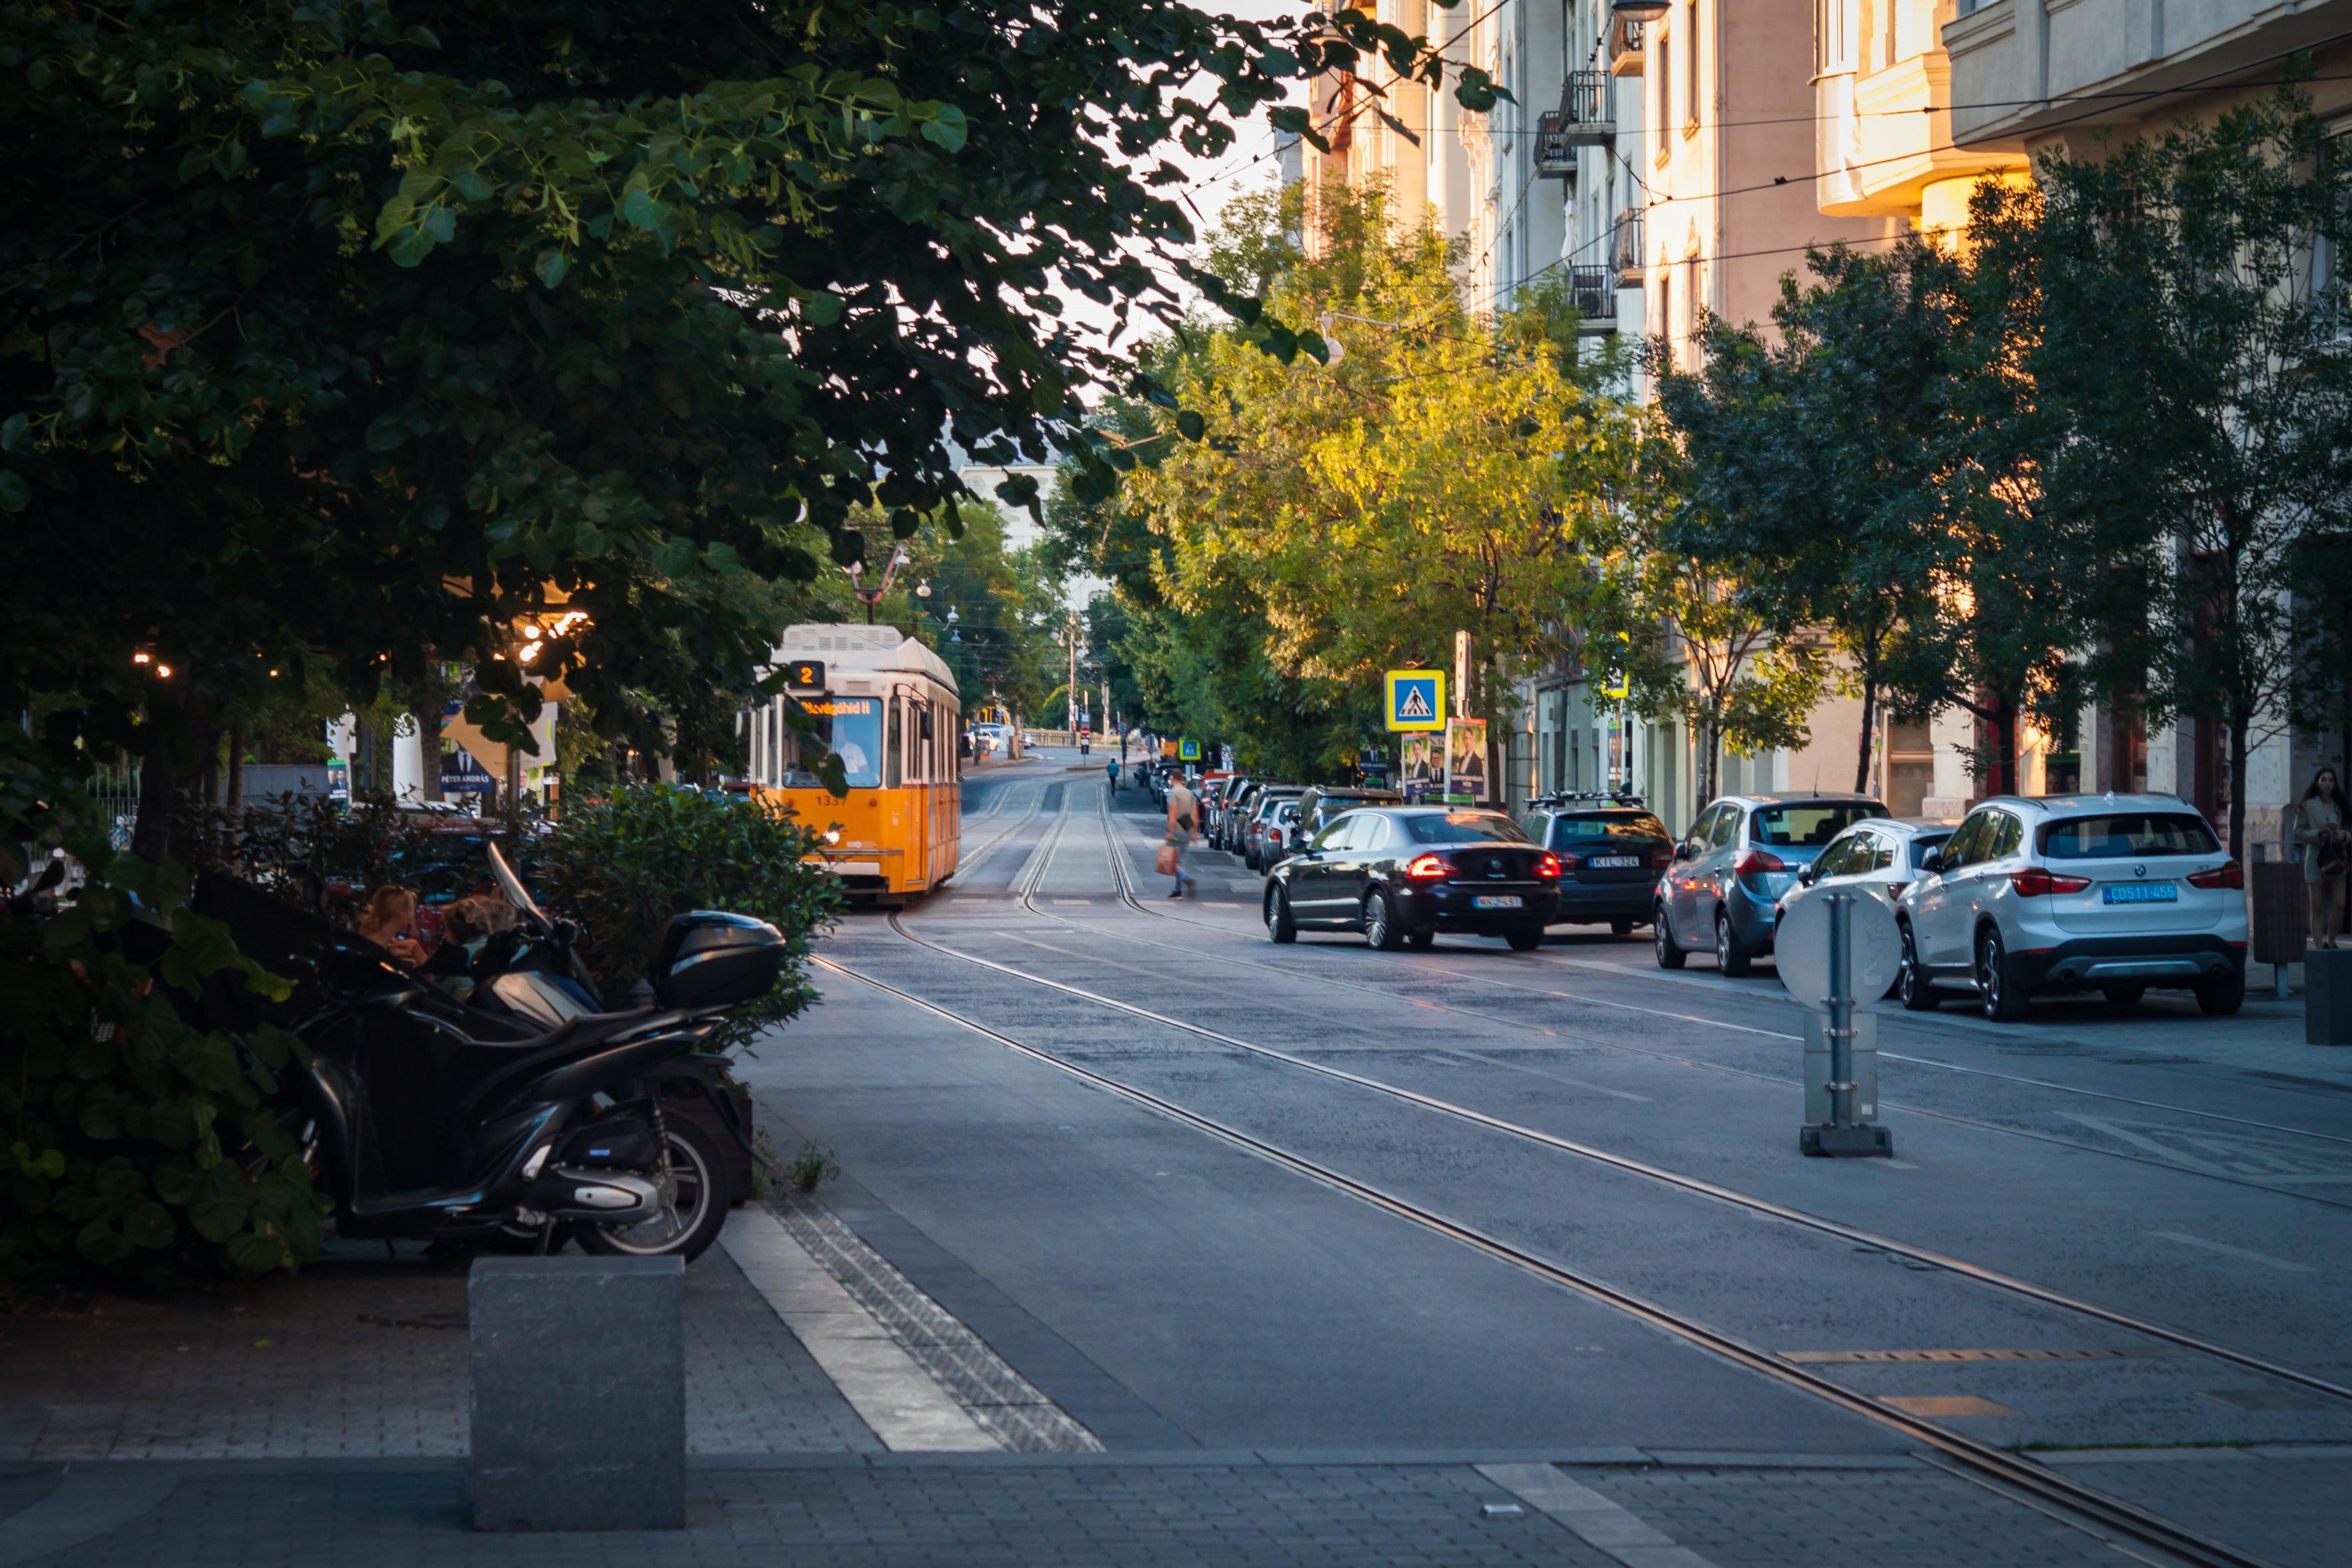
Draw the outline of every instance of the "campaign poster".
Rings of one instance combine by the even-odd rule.
[[[1454,718],[1448,721],[1444,737],[1444,800],[1448,804],[1475,805],[1487,798],[1486,758],[1486,721],[1479,718]]]
[[[1417,802],[1436,797],[1444,782],[1444,759],[1442,736],[1428,732],[1406,732],[1402,738],[1402,755],[1399,783],[1406,800]]]

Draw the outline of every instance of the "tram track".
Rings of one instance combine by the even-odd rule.
[[[1879,1060],[1978,1077],[2318,1143],[2352,1147],[2352,1137],[2307,1128],[1948,1062],[1881,1049]],[[1399,958],[1395,967],[1417,975],[1537,995],[1726,1031],[1795,1042],[1802,1040],[1799,1034],[1519,982]],[[2338,1208],[2352,1209],[2349,1203],[2157,1160],[2080,1142],[1881,1098],[1881,1103],[1920,1115],[2229,1183]],[[1106,810],[1103,814],[1111,864],[1123,903],[1154,919],[1175,922],[1241,943],[1255,938],[1223,925],[1159,908],[1139,897]],[[1703,1070],[1788,1086],[1798,1081],[1604,1040],[1585,1041]],[[1363,983],[1236,957],[1229,961],[1265,972],[1394,998],[1392,994]],[[1528,1028],[1524,1021],[1441,1003],[1420,1003],[1482,1020]],[[1191,950],[1115,933],[1103,934],[1188,955]],[[1567,967],[1538,954],[1519,957],[1551,969]]]
[[[1224,957],[1220,962],[1282,977],[1347,990],[1558,1040],[1601,1049],[1723,1076],[1789,1089],[1802,1087],[1799,1080],[1539,1024],[1522,1019],[1423,998],[1405,998],[1376,985],[1241,957]],[[1882,1093],[1879,1103],[1886,1108],[1953,1125],[2062,1148],[2342,1211],[2352,1211],[2352,1203],[2225,1172],[2206,1170],[2154,1156],[1891,1099]],[[1121,901],[1139,913],[1245,941],[1249,938],[1217,925],[1154,908],[1139,898],[1106,810],[1103,823],[1113,877]],[[1617,1005],[1575,993],[1400,960],[1396,965],[1415,974],[1572,1001]],[[1085,925],[1039,909],[1025,896],[1019,901],[1025,914],[1087,934],[1197,958],[1195,950],[1146,937]],[[1718,1022],[1714,1027],[1794,1040],[1801,1037]],[[2299,1130],[2233,1118],[2212,1117],[2289,1134]],[[2195,1116],[2200,1113],[2158,1102],[2136,1101],[2145,1106]],[[1711,1020],[1677,1014],[1660,1015],[1696,1023]],[[2334,1142],[2327,1134],[2309,1134],[2311,1137]]]
[[[2003,1495],[2021,1494],[2103,1541],[2120,1536],[2206,1568],[2270,1568],[2266,1561],[2131,1502],[2108,1495],[2021,1456],[1880,1402],[1710,1324],[1536,1252],[1321,1161],[1015,1037],[849,965],[819,957],[820,966],[998,1044],[1027,1059],[1580,1295],[1608,1306],[1682,1341],[1916,1441],[1957,1472]],[[1216,1040],[1486,1124],[1549,1142],[1549,1137],[1477,1113],[1175,1020],[967,955],[917,936],[894,913],[892,929],[915,945]],[[1868,1234],[1783,1209],[1795,1221],[1855,1238]],[[1779,1207],[1718,1188],[1712,1192],[1761,1213]],[[2268,1364],[2216,1347],[2224,1358],[2258,1368]],[[1640,1171],[1639,1164],[1590,1150],[1605,1163]],[[2128,1316],[2093,1308],[2091,1314],[2128,1324]],[[1052,829],[1049,842],[1057,847],[1067,814]],[[2158,1330],[2157,1336],[2182,1343],[2195,1338]],[[2028,1286],[2039,1296],[2065,1300]],[[1686,1177],[1673,1182],[1697,1190]]]

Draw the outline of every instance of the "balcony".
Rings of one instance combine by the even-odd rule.
[[[1609,73],[1612,78],[1641,77],[1644,69],[1644,23],[1621,15],[1612,15],[1604,36],[1603,48]]]
[[[1606,71],[1588,70],[1570,72],[1563,85],[1561,107],[1559,114],[1559,132],[1567,145],[1605,147],[1612,144],[1615,138],[1613,78]]]
[[[1616,277],[1612,269],[1601,267],[1573,266],[1566,269],[1570,292],[1579,318],[1578,329],[1580,335],[1605,335],[1616,331]]]
[[[1611,269],[1614,274],[1619,287],[1642,287],[1644,268],[1643,236],[1643,210],[1638,207],[1627,207],[1619,214],[1611,242]]]
[[[1561,115],[1556,111],[1543,111],[1538,115],[1533,146],[1534,175],[1545,179],[1570,179],[1575,175],[1577,155],[1574,145],[1568,141],[1564,133]]]

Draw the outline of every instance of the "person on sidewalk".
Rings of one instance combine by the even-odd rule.
[[[1175,883],[1168,897],[1181,900],[1189,885],[1196,885],[1196,881],[1184,863],[1184,851],[1192,840],[1199,818],[1198,800],[1181,776],[1170,787],[1167,800],[1167,834],[1165,843],[1171,852],[1168,862]]]
[[[1120,770],[1120,763],[1118,759],[1114,758],[1107,761],[1106,768],[1110,793],[1116,794],[1118,788]]]
[[[2343,907],[2347,865],[2352,858],[2352,807],[2334,767],[2321,767],[2300,799],[2296,810],[2295,841],[2304,847],[2304,870],[2308,895],[2311,946],[2335,948],[2338,917]]]

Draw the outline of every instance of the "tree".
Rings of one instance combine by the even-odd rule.
[[[1628,411],[1601,390],[1616,366],[1582,361],[1564,294],[1543,290],[1491,317],[1473,315],[1460,301],[1457,247],[1425,225],[1392,231],[1382,193],[1335,193],[1317,217],[1326,226],[1313,260],[1285,239],[1301,220],[1297,191],[1244,205],[1218,237],[1221,252],[1247,254],[1270,278],[1268,306],[1287,319],[1319,321],[1321,341],[1297,354],[1259,330],[1187,326],[1153,363],[1181,408],[1140,410],[1150,434],[1129,438],[1140,463],[1119,510],[1100,517],[1100,538],[1129,547],[1173,619],[1161,622],[1215,655],[1232,730],[1275,755],[1295,756],[1308,729],[1324,767],[1352,754],[1376,719],[1379,671],[1392,664],[1449,659],[1455,629],[1470,631],[1482,655],[1470,700],[1475,712],[1504,713],[1517,675],[1575,646],[1579,600],[1595,582],[1578,542],[1582,517],[1601,503],[1601,476],[1628,460],[1634,429]]]
[[[903,9],[831,0],[433,8],[431,27],[380,0],[173,0],[137,7],[13,7],[0,14],[0,120],[10,152],[0,179],[0,492],[23,572],[51,586],[0,638],[0,687],[76,694],[50,737],[138,747],[160,798],[206,747],[224,706],[323,663],[360,695],[436,661],[471,664],[481,720],[509,736],[536,701],[511,654],[551,611],[585,612],[541,659],[646,750],[664,743],[663,710],[752,678],[778,629],[733,579],[803,580],[865,548],[852,511],[877,504],[902,536],[961,497],[949,437],[985,461],[1044,453],[1076,429],[1080,388],[1127,383],[1134,367],[1057,319],[1063,287],[1131,312],[1174,312],[1173,283],[1151,260],[1192,235],[1164,164],[1129,161],[1171,141],[1213,154],[1292,77],[1350,68],[1369,53],[1433,83],[1445,68],[1424,44],[1350,10],[1269,29],[1160,0],[1045,10],[1024,5]],[[1455,89],[1475,108],[1494,97],[1475,69]],[[1090,485],[1114,470],[1077,443]]]
[[[2352,531],[2352,339],[2347,339],[2346,277],[2331,264],[2352,242],[2352,169],[2301,92],[2290,89],[2090,160],[2045,159],[2040,234],[2044,331],[2034,360],[2035,380],[2068,407],[2076,445],[2129,457],[2098,476],[2131,486],[2172,556],[2150,596],[2166,635],[2146,637],[2150,709],[2217,727],[2226,736],[2231,852],[2243,854],[2246,763],[2252,747],[2290,727],[2309,651],[2294,607],[2321,541]]]

